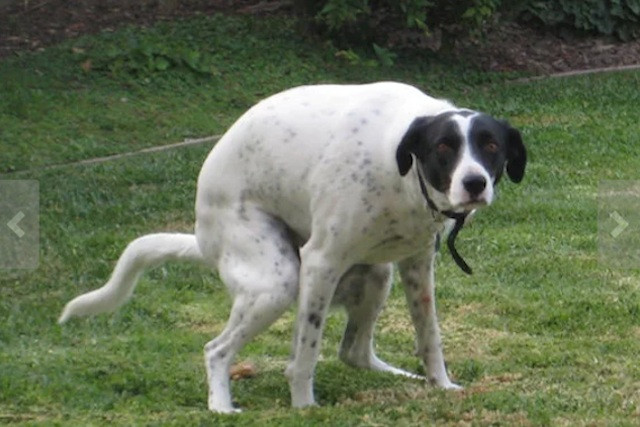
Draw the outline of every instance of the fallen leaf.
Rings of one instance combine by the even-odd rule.
[[[230,376],[232,380],[237,380],[254,377],[256,374],[256,369],[254,365],[250,362],[242,362],[232,366],[230,370]]]

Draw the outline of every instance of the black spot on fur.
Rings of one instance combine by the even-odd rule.
[[[310,323],[317,329],[321,328],[320,327],[321,321],[320,316],[316,313],[311,313],[308,318],[309,323]]]

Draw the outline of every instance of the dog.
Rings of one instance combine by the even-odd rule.
[[[103,287],[75,298],[67,304],[59,320],[114,310],[129,298],[141,273],[168,260],[185,260],[203,263],[218,272],[234,301],[225,329],[204,347],[209,392],[208,409],[225,414],[240,411],[231,402],[229,370],[235,355],[246,343],[278,319],[294,302],[298,303],[292,357],[285,371],[290,387],[292,407],[299,408],[315,405],[313,378],[320,350],[323,327],[330,305],[343,305],[349,317],[339,350],[339,358],[349,365],[417,378],[444,389],[458,389],[446,372],[434,296],[434,259],[440,236],[453,217],[459,227],[470,212],[493,202],[495,186],[504,172],[516,184],[524,178],[527,155],[519,130],[482,112],[458,108],[448,101],[431,97],[412,86],[394,81],[357,85],[322,85],[295,87],[260,101],[233,124],[208,155],[198,176],[195,235],[164,233],[146,235],[131,242],[120,257],[108,282]],[[425,378],[384,363],[374,353],[374,326],[391,288],[392,262],[398,266],[415,331],[417,353],[425,366]]]

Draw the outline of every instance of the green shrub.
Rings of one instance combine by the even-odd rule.
[[[105,37],[106,43],[99,49],[93,49],[88,57],[91,61],[91,67],[96,70],[107,71],[115,75],[141,77],[174,69],[182,69],[195,73],[206,75],[215,74],[214,62],[211,53],[200,49],[192,43],[177,42],[162,34],[162,24],[157,31],[146,29],[127,29],[109,38]]]
[[[459,34],[480,31],[488,20],[492,18],[501,4],[501,0],[462,0],[454,2],[444,0],[296,0],[298,10],[303,10],[307,17],[331,36],[333,40],[343,44],[363,43],[367,44],[376,43],[381,46],[388,46],[390,34],[408,30],[427,35],[432,31],[443,29],[450,34],[454,33]]]
[[[539,21],[548,26],[567,26],[580,30],[608,35],[613,35],[623,40],[635,39],[640,37],[640,0],[548,0],[544,1],[530,1],[525,8],[525,16]]]

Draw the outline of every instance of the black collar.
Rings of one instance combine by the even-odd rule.
[[[430,196],[429,196],[420,164],[416,161],[417,170],[420,187],[422,194],[425,199],[427,205],[431,210],[437,214],[443,215],[451,219],[455,220],[455,224],[448,236],[447,241],[447,245],[452,256],[452,257],[461,270],[468,274],[472,274],[472,269],[464,260],[457,251],[455,247],[455,240],[459,232],[464,225],[466,217],[468,216],[469,212],[458,213],[450,210],[440,210],[435,204]]]

